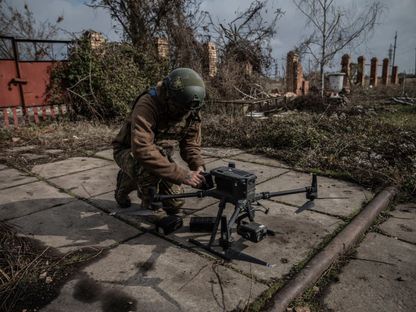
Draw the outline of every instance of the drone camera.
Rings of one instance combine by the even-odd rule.
[[[265,225],[254,222],[248,223],[245,222],[240,224],[237,227],[237,233],[244,238],[248,240],[256,243],[262,240],[268,233],[268,231]]]

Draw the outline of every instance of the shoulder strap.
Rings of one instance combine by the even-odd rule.
[[[148,94],[152,97],[156,97],[157,95],[156,87],[152,86],[154,87],[151,87],[147,90],[143,92],[138,96],[135,99],[135,100],[130,103],[130,107],[132,111],[133,110],[135,106],[138,101],[143,95]]]

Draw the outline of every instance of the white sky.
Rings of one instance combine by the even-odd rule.
[[[387,57],[389,45],[394,41],[394,31],[398,30],[398,38],[396,56],[396,65],[399,65],[399,71],[414,72],[416,47],[416,0],[399,0],[393,1],[381,0],[386,8],[373,36],[356,51],[344,51],[350,53],[355,61],[360,54],[365,55],[368,60],[375,55],[380,60]],[[119,40],[119,35],[113,29],[113,23],[108,13],[102,10],[95,10],[86,6],[84,0],[8,0],[14,7],[22,8],[25,2],[29,5],[37,19],[55,21],[56,17],[63,14],[65,19],[60,26],[70,32],[80,32],[85,29],[92,29],[103,33],[111,40]],[[281,62],[281,58],[308,34],[308,30],[305,26],[306,20],[290,0],[268,0],[271,6],[280,8],[287,13],[278,21],[277,37],[272,41],[273,55]],[[203,5],[206,10],[210,12],[214,21],[226,22],[232,20],[236,11],[245,9],[252,0],[206,0]],[[343,5],[363,3],[363,0],[337,0]],[[268,10],[271,15],[272,10]]]

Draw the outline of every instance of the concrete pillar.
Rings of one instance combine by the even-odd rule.
[[[297,94],[295,95],[302,95],[303,93],[303,81],[304,81],[303,77],[303,73],[302,64],[301,64],[298,59],[293,65],[294,65],[294,74],[295,72],[294,81],[294,90],[293,92]]]
[[[167,59],[169,56],[169,44],[166,38],[157,38],[156,40],[156,44],[157,54],[160,60],[161,59]]]
[[[205,47],[206,51],[207,59],[207,68],[208,76],[212,78],[216,76],[217,72],[217,50],[215,44],[212,42],[208,42]]]
[[[370,78],[370,85],[374,86],[372,87],[377,87],[377,82],[378,84],[377,77],[377,73],[378,59],[375,57],[374,56],[371,60]]]
[[[359,56],[361,57],[358,57],[357,77],[357,84],[360,86],[364,86],[365,72],[365,57],[363,56]]]
[[[303,80],[302,83],[302,95],[307,95],[309,93],[309,89],[310,85],[309,86],[309,81],[305,80]]]
[[[382,84],[384,85],[388,85],[388,76],[389,60],[390,59],[386,58],[384,59],[383,59],[382,76]]]
[[[344,79],[343,82],[343,86],[344,88],[349,90],[350,89],[349,80],[350,82],[351,72],[351,59],[350,55],[346,54],[345,53],[342,57],[341,64],[341,72],[345,73]]]
[[[290,51],[287,55],[286,72],[286,91],[289,92],[294,92],[295,87],[294,86],[294,75],[295,77],[294,68],[294,63],[298,61],[298,56],[294,51]]]
[[[393,66],[392,74],[391,79],[391,83],[394,84],[398,84],[398,66]]]
[[[91,47],[94,51],[95,50],[102,46],[102,44],[106,41],[104,37],[101,33],[94,31],[86,31],[83,33],[83,37],[88,39]]]

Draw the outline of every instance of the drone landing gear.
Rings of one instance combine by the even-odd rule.
[[[244,261],[265,266],[272,268],[274,266],[262,260],[249,255],[243,252],[233,249],[232,246],[233,241],[231,237],[231,230],[227,221],[227,217],[222,214],[224,210],[227,202],[223,200],[219,203],[219,207],[217,215],[214,226],[212,230],[209,242],[206,244],[194,239],[189,239],[189,242],[213,254],[226,260],[237,260]],[[222,249],[222,251],[212,248],[218,231],[219,226],[221,226],[220,231],[219,245]]]

